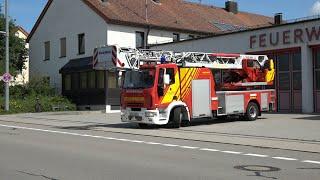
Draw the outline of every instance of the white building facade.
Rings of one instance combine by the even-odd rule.
[[[31,59],[30,64],[30,76],[45,76],[50,78],[50,83],[59,90],[62,86],[62,80],[59,71],[70,59],[77,59],[92,56],[94,48],[105,45],[112,45],[116,44],[122,47],[129,47],[136,48],[137,33],[144,33],[144,41],[146,41],[146,36],[148,29],[139,27],[110,24],[106,23],[104,19],[83,2],[79,0],[70,0],[66,1],[58,0],[54,0],[44,14],[36,29],[29,40],[30,46],[30,55]],[[152,29],[150,29],[148,40],[148,44],[163,43],[173,41],[174,35],[173,33],[179,34],[181,40],[185,39],[194,34]],[[79,53],[78,48],[78,39],[80,34],[84,34],[85,48],[83,53]],[[61,39],[65,39],[66,44],[65,49],[66,53],[61,56]],[[46,55],[45,45],[46,41],[49,45],[49,53]]]
[[[171,43],[156,46],[152,48],[167,50],[180,51],[222,52],[231,53],[241,53],[266,54],[271,58],[275,59],[277,71],[275,88],[277,89],[278,99],[278,112],[300,112],[307,113],[320,112],[320,21],[319,17],[312,17],[311,19],[280,24],[278,25],[239,32],[227,33],[206,38],[202,38],[195,40],[188,40],[183,42]]]

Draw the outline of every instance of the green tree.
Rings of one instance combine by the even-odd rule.
[[[15,24],[14,20],[11,19],[9,25],[10,34],[9,38],[10,46],[10,72],[12,75],[16,75],[17,73],[22,71],[25,67],[24,66],[25,61],[26,63],[27,54],[28,56],[28,51],[25,46],[26,42],[22,39],[18,37],[15,35],[18,29],[17,25]],[[5,71],[5,39],[6,39],[4,35],[0,35],[0,75],[2,75]],[[2,11],[0,9],[0,31],[5,31],[5,17]],[[0,6],[1,8],[1,3]]]

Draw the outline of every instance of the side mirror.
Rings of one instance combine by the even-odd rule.
[[[169,74],[165,74],[164,77],[164,84],[166,85],[170,85],[170,75]]]
[[[123,80],[124,76],[123,78],[122,73],[121,70],[118,75],[118,81],[117,81],[119,89],[120,88],[122,88]]]

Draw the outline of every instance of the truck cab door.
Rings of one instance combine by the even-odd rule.
[[[160,68],[159,70],[158,89],[158,95],[160,99],[160,104],[168,104],[175,100],[179,100],[180,98],[180,91],[179,76],[178,69],[175,67],[168,67],[166,68]],[[169,77],[169,82],[165,83],[164,80],[165,77]]]

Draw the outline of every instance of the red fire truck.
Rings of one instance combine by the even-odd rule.
[[[187,124],[194,119],[199,118],[217,118],[235,115],[251,121],[257,119],[261,112],[275,110],[276,93],[274,89],[267,87],[272,87],[275,73],[274,62],[265,55],[251,55],[216,53],[186,52],[179,52],[152,50],[125,49],[115,46],[110,47],[106,47],[111,54],[111,58],[114,66],[122,71],[121,110],[121,121],[128,122],[138,123],[141,128],[149,124],[164,125],[169,123],[178,128],[183,124]]]

